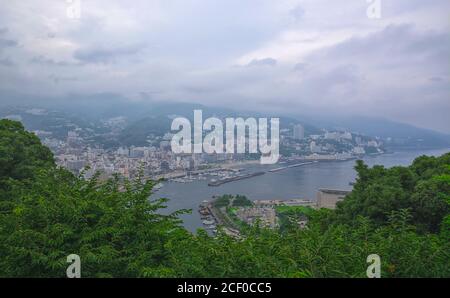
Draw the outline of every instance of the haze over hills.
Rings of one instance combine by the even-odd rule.
[[[450,135],[436,131],[390,120],[382,117],[377,117],[349,116],[345,117],[337,115],[333,117],[322,117],[319,115],[314,117],[304,116],[299,116],[310,124],[332,130],[346,129],[354,132],[387,139],[388,138],[398,139],[400,143],[396,145],[415,146],[424,147],[422,148],[438,146],[437,147],[443,146],[444,147],[450,145]]]
[[[2,101],[2,108],[0,112],[0,117],[16,117],[23,122],[27,129],[34,130],[48,130],[53,131],[55,136],[64,137],[74,124],[82,128],[102,130],[102,123],[111,119],[119,119],[123,122],[119,139],[126,145],[144,145],[149,134],[162,135],[170,131],[171,120],[176,116],[184,117],[193,120],[193,110],[202,109],[204,119],[215,116],[219,118],[234,117],[269,117],[279,117],[281,129],[300,123],[304,126],[306,135],[318,133],[322,130],[345,130],[384,139],[389,147],[420,148],[431,148],[446,147],[450,145],[450,135],[381,118],[359,116],[319,115],[296,114],[296,112],[272,114],[265,112],[252,111],[208,106],[192,103],[177,103],[151,102],[139,101],[131,102],[113,94],[100,94],[90,97],[69,96],[60,101],[41,99],[35,100],[21,100],[22,105],[13,105],[14,100]],[[33,113],[33,109],[46,109],[42,113],[37,110]],[[109,142],[105,138],[104,142]]]

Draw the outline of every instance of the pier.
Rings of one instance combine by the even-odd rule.
[[[219,186],[225,183],[229,183],[229,182],[241,180],[254,177],[257,176],[263,175],[266,173],[264,172],[257,172],[248,174],[244,175],[241,175],[233,177],[226,178],[214,181],[209,182],[208,185],[209,186]]]
[[[278,172],[286,169],[298,167],[305,165],[312,164],[316,162],[314,161],[310,161],[312,162],[297,163],[299,164],[290,165],[282,167],[269,170],[268,172],[275,173],[273,172]]]

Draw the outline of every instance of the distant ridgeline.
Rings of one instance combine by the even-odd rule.
[[[201,229],[195,236],[183,228],[178,216],[189,211],[181,210],[165,216],[160,211],[166,200],[148,200],[155,182],[139,179],[129,181],[116,177],[100,183],[96,178],[85,180],[55,166],[50,151],[40,143],[36,136],[25,131],[19,122],[0,119],[0,277],[66,277],[67,256],[75,254],[80,256],[82,277],[366,277],[367,257],[373,253],[381,257],[381,277],[450,277],[450,218],[449,214],[450,192],[450,152],[438,158],[422,156],[416,159],[411,166],[386,169],[380,165],[370,168],[361,161],[356,164],[358,175],[353,191],[333,210],[320,209],[308,212],[308,227],[300,229],[286,221],[282,231],[253,226],[244,231],[238,240],[221,233],[219,226],[217,237],[210,237]],[[243,197],[236,202],[242,204],[248,203]]]
[[[193,109],[203,109],[205,116],[226,117],[271,117],[275,116],[280,117],[280,129],[290,129],[292,125],[302,123],[306,136],[324,133],[317,127],[322,127],[332,130],[339,128],[365,135],[375,137],[380,137],[389,148],[437,148],[450,147],[450,136],[440,133],[382,119],[374,119],[359,117],[351,120],[343,119],[324,121],[320,121],[310,117],[305,117],[306,121],[299,122],[296,117],[279,115],[265,115],[260,113],[246,112],[237,112],[232,110],[220,108],[213,108],[191,104],[164,104],[148,105],[135,103],[111,104],[95,104],[87,101],[83,104],[66,103],[55,108],[37,108],[32,106],[20,107],[3,107],[0,111],[0,118],[6,118],[22,122],[29,131],[39,131],[43,134],[47,133],[53,138],[64,140],[69,131],[77,130],[86,143],[100,145],[107,149],[113,149],[122,146],[147,146],[153,139],[162,138],[169,132],[173,117],[180,116],[190,119]]]

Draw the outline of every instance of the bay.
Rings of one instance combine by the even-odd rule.
[[[325,188],[351,190],[349,183],[355,180],[356,174],[354,168],[355,160],[343,161],[320,162],[288,169],[251,178],[223,184],[217,187],[208,186],[208,180],[200,180],[188,183],[165,182],[163,187],[152,195],[150,199],[165,198],[170,200],[167,204],[167,208],[162,212],[167,214],[176,210],[185,209],[192,209],[192,213],[180,216],[187,230],[194,232],[202,226],[202,222],[197,211],[199,204],[205,200],[211,200],[214,195],[233,194],[246,195],[250,200],[273,199],[307,199],[315,201],[318,189]],[[379,164],[388,167],[409,165],[417,157],[422,155],[437,156],[450,152],[450,149],[437,149],[439,150],[403,151],[373,156],[367,156],[362,159],[370,166]],[[252,165],[244,167],[250,172],[257,171],[266,171],[272,168],[280,167],[282,165]]]

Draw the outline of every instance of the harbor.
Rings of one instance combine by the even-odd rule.
[[[316,163],[323,162],[323,160],[313,160],[296,159],[297,163],[290,164],[286,161],[279,162],[285,166],[274,168],[256,170],[252,172],[244,174],[241,173],[250,170],[247,168],[219,167],[192,171],[177,172],[152,178],[157,180],[161,179],[166,181],[184,184],[203,180],[208,181],[207,185],[211,187],[217,187],[224,184],[251,178],[263,175],[267,173],[275,173],[290,169],[314,164]],[[296,160],[290,160],[291,163]],[[303,161],[299,163],[300,160]]]
[[[302,199],[278,200],[255,200],[244,206],[240,206],[232,205],[233,200],[232,198],[228,206],[221,205],[224,203],[217,203],[224,197],[214,196],[212,201],[205,200],[200,204],[198,209],[203,227],[209,234],[216,235],[219,226],[224,233],[230,236],[237,238],[241,236],[239,231],[242,224],[252,225],[260,221],[263,227],[272,228],[277,228],[279,222],[276,208],[282,206],[287,208],[300,206],[307,207],[316,208],[316,203],[313,201]],[[234,209],[233,214],[231,214],[228,207]]]
[[[168,198],[167,207],[164,213],[169,214],[181,209],[193,209],[193,213],[180,215],[186,228],[194,234],[198,228],[205,228],[197,207],[205,200],[210,200],[215,196],[227,194],[237,194],[244,195],[249,198],[261,200],[271,200],[275,198],[286,200],[293,198],[303,198],[315,201],[318,189],[326,188],[333,189],[351,190],[353,186],[348,184],[356,182],[355,161],[331,162],[320,162],[283,170],[275,173],[267,173],[270,169],[308,161],[296,161],[292,161],[276,166],[261,165],[258,163],[246,165],[239,165],[235,167],[244,169],[238,172],[223,171],[202,174],[208,180],[197,180],[186,183],[180,183],[169,180],[163,181],[164,186],[152,195],[151,199]],[[368,166],[372,166],[376,164],[380,164],[386,167],[409,164],[418,156],[425,155],[441,155],[445,150],[426,150],[424,151],[412,151],[374,156],[368,156],[362,157]],[[211,179],[221,179],[233,175],[263,171],[267,174],[223,184],[217,187],[207,186]]]

